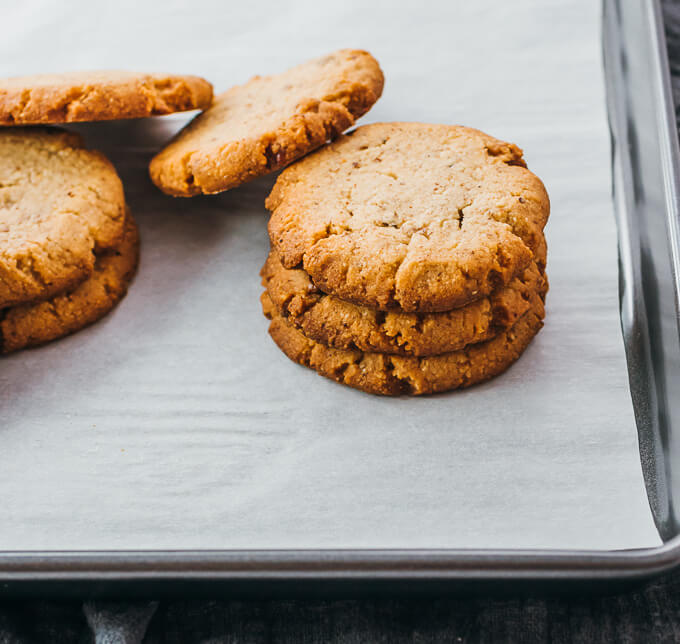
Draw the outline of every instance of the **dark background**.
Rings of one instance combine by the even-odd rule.
[[[554,598],[522,597],[461,599],[455,598],[409,600],[401,599],[326,601],[270,601],[252,602],[211,600],[84,604],[79,601],[0,602],[0,644],[53,643],[87,643],[95,641],[99,644],[168,643],[242,644],[268,642],[302,643],[307,642],[377,643],[460,642],[505,641],[514,642],[680,642],[680,575],[679,571],[625,594]],[[663,5],[676,104],[676,116],[680,111],[680,0],[663,0]]]

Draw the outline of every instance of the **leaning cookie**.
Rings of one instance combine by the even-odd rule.
[[[531,309],[520,318],[514,326],[486,342],[469,346],[461,350],[430,357],[408,357],[330,348],[311,340],[281,317],[265,295],[263,299],[263,311],[271,320],[269,333],[281,350],[293,361],[313,369],[324,376],[354,388],[375,394],[390,395],[410,394],[415,395],[435,393],[469,386],[482,382],[500,374],[516,361],[542,326],[541,310]]]
[[[327,56],[304,63],[278,75],[255,77],[244,85],[235,87],[217,96],[212,106],[196,118],[163,150],[150,163],[150,174],[153,181],[162,191],[175,196],[187,196],[217,193],[240,185],[254,178],[277,170],[317,148],[349,127],[374,104],[381,94],[383,86],[383,75],[377,62],[368,52],[357,50],[341,50]]]
[[[136,270],[139,254],[139,244],[137,226],[128,214],[123,238],[115,249],[109,249],[97,257],[93,275],[73,290],[43,302],[27,304],[0,310],[0,353],[9,353],[25,348],[42,344],[77,331],[98,320],[111,310],[124,296]]]
[[[100,153],[86,149],[78,135],[51,128],[0,128],[0,308],[50,297],[74,286],[88,277],[93,271],[96,253],[116,246],[123,236],[125,216],[125,202],[122,184],[112,164]]]
[[[208,81],[195,76],[141,73],[125,71],[88,71],[57,74],[45,74],[4,79],[0,79],[0,125],[65,123],[135,118],[167,114],[188,110],[208,108],[212,99],[212,86]]]
[[[487,340],[513,325],[532,307],[543,315],[542,299],[547,289],[547,282],[534,263],[520,276],[512,280],[508,286],[462,308],[436,313],[409,313],[398,311],[383,312],[353,304],[325,294],[315,287],[306,273],[300,269],[287,269],[282,266],[276,252],[272,250],[262,270],[263,284],[277,313],[302,332],[308,338],[330,347],[401,355],[428,356],[459,350],[468,345]]]
[[[347,301],[383,310],[398,308],[411,312],[448,311],[490,294],[523,272],[544,244],[543,229],[549,216],[549,199],[541,180],[527,169],[520,148],[467,127],[413,123],[379,123],[360,127],[290,167],[280,175],[265,205],[273,212],[269,222],[270,240],[287,269],[302,265],[318,288]]]

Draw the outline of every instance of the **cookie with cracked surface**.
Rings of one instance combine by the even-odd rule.
[[[42,302],[25,304],[0,310],[0,353],[9,353],[25,348],[39,345],[75,332],[100,319],[112,309],[126,293],[137,266],[139,254],[139,243],[137,227],[132,217],[127,215],[124,236],[116,247],[102,252],[97,257],[92,275],[73,290]]]
[[[520,148],[467,127],[413,123],[380,123],[360,127],[283,171],[265,203],[272,214],[269,224],[270,240],[287,269],[302,265],[318,288],[348,301],[384,310],[398,307],[412,313],[450,310],[487,295],[523,272],[544,242],[542,232],[549,214],[549,199],[541,180],[526,168]]]
[[[458,350],[466,346],[487,340],[515,324],[531,307],[542,312],[542,300],[548,284],[533,262],[522,275],[513,279],[508,286],[497,291],[464,307],[445,312],[433,313],[408,313],[400,311],[383,312],[370,308],[355,305],[325,294],[316,288],[304,270],[283,268],[276,252],[272,250],[262,270],[263,284],[278,314],[304,333],[306,337],[330,347],[400,355],[429,356]]]
[[[240,185],[254,178],[277,170],[317,148],[349,127],[377,101],[383,89],[383,74],[377,62],[368,52],[357,50],[340,50],[329,55],[304,63],[278,75],[255,77],[244,85],[235,87],[217,96],[212,106],[196,118],[152,160],[149,169],[152,180],[162,191],[175,196],[188,196],[217,193]]]
[[[208,108],[212,99],[212,86],[208,81],[195,76],[139,73],[126,71],[86,71],[58,74],[44,74],[4,79],[0,80],[0,125],[47,124],[124,119],[161,115],[182,111]]]
[[[542,326],[542,315],[539,309],[530,309],[518,320],[514,326],[485,342],[468,346],[461,350],[428,357],[401,356],[331,348],[311,340],[277,313],[276,309],[265,294],[263,298],[263,311],[271,319],[269,333],[281,350],[293,361],[316,370],[319,374],[351,387],[375,394],[390,395],[410,394],[415,395],[435,393],[469,386],[482,382],[500,374],[516,361]]]
[[[72,287],[89,276],[93,272],[96,252],[115,247],[121,240],[124,231],[125,205],[123,186],[112,164],[101,153],[86,149],[79,136],[56,129],[38,128],[0,128],[0,308],[38,299],[45,299]]]

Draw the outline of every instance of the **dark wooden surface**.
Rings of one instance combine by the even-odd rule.
[[[527,642],[680,642],[680,576],[673,575],[648,585],[635,592],[621,595],[559,599],[544,598],[388,600],[239,602],[235,601],[167,601],[159,605],[143,640],[144,644],[169,643],[243,644],[273,642],[296,644],[308,642],[361,643]],[[72,643],[92,642],[92,637],[80,602],[22,602],[0,604],[0,644],[57,642]],[[104,609],[114,618],[118,611],[129,619],[131,605],[107,604]],[[100,642],[132,643],[140,640],[132,636],[128,639],[108,639]],[[107,630],[110,637],[116,633],[115,628]]]
[[[147,616],[154,612],[149,604],[108,604],[85,611],[81,602],[0,602],[0,644],[93,642],[93,635],[85,615],[97,614],[93,627],[101,633],[98,644],[133,644],[143,638],[144,644],[201,642],[206,644],[279,642],[286,643],[322,642],[355,643],[536,642],[680,642],[680,572],[651,582],[635,591],[617,595],[558,598],[455,599],[451,598],[412,600],[293,601],[242,602],[234,601],[167,601],[159,603],[144,635]],[[676,104],[680,106],[680,1],[663,0]]]

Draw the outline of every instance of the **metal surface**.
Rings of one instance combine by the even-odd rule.
[[[680,348],[678,333],[678,144],[660,12],[657,7],[651,19],[645,3],[631,3],[624,6],[611,6],[610,19],[605,23],[609,74],[609,110],[613,133],[613,152],[621,260],[621,314],[639,435],[642,464],[651,505],[660,534],[666,540],[678,535],[678,521],[675,508],[679,482],[677,428],[680,421],[680,402],[674,392],[680,382]],[[649,88],[640,89],[645,78],[652,79]]]
[[[116,315],[92,330],[25,358],[12,358],[13,375],[30,370],[33,379],[42,360],[50,360],[51,371],[43,374],[39,414],[34,413],[35,400],[25,399],[22,415],[29,435],[41,418],[61,402],[66,389],[92,387],[91,381],[78,376],[78,363],[107,331],[123,346],[128,336],[158,331],[177,323],[170,317],[182,313],[183,323],[198,330],[198,341],[225,342],[231,355],[238,356],[247,369],[235,376],[252,379],[269,392],[278,390],[279,406],[268,409],[266,432],[249,433],[251,400],[244,391],[238,401],[224,398],[224,389],[235,380],[217,370],[211,381],[172,383],[178,354],[186,361],[190,353],[173,353],[173,345],[165,347],[163,391],[134,378],[149,357],[140,343],[127,367],[130,381],[117,380],[115,375],[121,359],[116,352],[110,352],[99,367],[107,398],[94,397],[85,415],[80,408],[60,413],[63,435],[41,435],[50,448],[41,454],[38,444],[28,443],[38,466],[35,476],[42,483],[34,488],[45,496],[35,507],[46,510],[50,521],[39,515],[3,535],[14,534],[13,551],[0,554],[0,580],[7,592],[87,587],[93,592],[117,592],[125,584],[134,584],[141,592],[220,583],[225,589],[260,592],[316,586],[323,590],[374,586],[376,590],[430,588],[453,589],[457,585],[485,584],[492,581],[604,581],[643,578],[677,564],[678,549],[673,510],[673,428],[677,426],[668,385],[678,364],[675,272],[677,151],[658,10],[647,4],[605,2],[605,54],[610,98],[617,208],[620,222],[622,318],[632,379],[644,469],[659,531],[671,541],[661,548],[608,552],[609,549],[654,544],[641,508],[633,470],[615,467],[626,462],[633,426],[623,397],[587,379],[589,374],[618,382],[624,372],[598,371],[598,361],[614,366],[624,364],[613,343],[610,354],[599,354],[586,366],[585,383],[571,379],[571,392],[563,386],[548,390],[544,406],[537,406],[537,397],[526,397],[515,409],[513,390],[552,378],[559,384],[560,369],[536,374],[532,368],[560,350],[567,367],[571,367],[560,334],[576,331],[568,307],[584,303],[570,298],[569,288],[587,285],[587,279],[571,283],[562,269],[574,263],[573,248],[581,248],[585,257],[580,258],[584,277],[595,265],[587,238],[580,239],[567,225],[552,223],[549,230],[553,290],[550,296],[548,326],[530,350],[530,353],[503,378],[464,394],[414,401],[383,402],[344,390],[288,363],[267,344],[263,323],[256,330],[261,339],[253,346],[238,340],[251,337],[257,297],[256,253],[264,254],[264,212],[247,221],[223,210],[234,210],[237,203],[256,212],[269,184],[266,180],[195,207],[200,226],[187,219],[188,202],[165,201],[140,182],[145,157],[139,150],[110,147],[113,139],[134,136],[145,153],[168,125],[116,124],[82,128],[94,145],[101,144],[121,167],[134,211],[139,213],[145,235],[144,263],[162,262],[168,234],[183,252],[176,253],[178,268],[201,253],[206,263],[198,296],[214,300],[208,311],[230,332],[219,338],[215,326],[208,338],[182,299],[199,281],[181,280],[186,271],[146,272]],[[542,139],[551,135],[534,115],[535,133],[527,134],[527,117],[512,121],[513,109],[499,117],[494,128],[495,109],[479,108],[474,124],[527,147],[529,162],[546,179],[554,201],[554,217],[578,216],[564,213],[567,182],[550,181],[558,173],[589,159],[569,157],[563,167],[556,167]],[[229,444],[225,468],[239,467],[239,450],[254,439],[270,442],[273,461],[263,461],[262,475],[216,491],[210,473],[199,479],[183,480],[183,473],[195,474],[196,459],[207,458],[227,414],[243,439]],[[310,518],[294,511],[278,534],[282,549],[275,549],[277,532],[270,527],[271,513],[262,514],[262,486],[240,506],[252,516],[223,515],[229,521],[212,534],[204,534],[206,513],[214,512],[214,527],[225,508],[215,505],[220,494],[240,493],[255,481],[287,493],[292,502],[273,516],[311,498]],[[116,438],[104,441],[96,428],[106,431],[112,409],[100,410],[100,403],[114,404],[118,420],[126,409],[134,416],[139,395],[157,395],[162,424],[156,419],[157,436],[119,445],[120,461],[109,458]],[[330,508],[318,504],[318,490],[299,486],[286,489],[286,477],[267,479],[267,469],[311,467],[313,486],[345,483],[347,474],[363,491],[375,492],[375,480],[365,477],[367,472],[396,477],[401,467],[401,496],[386,489],[371,497],[327,498]],[[588,426],[576,429],[569,440],[581,440],[582,460],[601,465],[609,479],[602,484],[601,474],[559,457],[570,443],[555,441],[538,469],[532,459],[541,451],[520,451],[529,431],[520,421],[536,417],[557,437],[588,418]],[[282,450],[278,430],[282,414],[299,414],[300,408],[282,403],[295,399],[295,388],[281,385],[289,377],[304,383],[305,396],[334,396],[334,403],[310,418],[317,430],[303,432]],[[188,421],[186,410],[172,402],[188,394],[200,399],[207,409],[193,438],[177,444],[179,450],[163,465],[178,475],[160,479],[143,475],[146,459],[167,455],[155,442],[175,440],[177,428]],[[81,475],[69,478],[85,508],[75,506],[66,516],[55,460],[87,441],[84,415],[100,441],[78,453],[88,463]],[[177,495],[204,485],[194,515],[182,516],[185,532],[174,532],[175,524],[162,523],[174,507],[148,510],[154,485],[171,483]],[[446,448],[450,470],[474,455],[485,477],[502,472],[495,499],[481,493],[482,476],[476,481],[438,468],[432,455]],[[490,401],[504,398],[506,402],[499,413],[483,415],[475,427],[450,437],[456,426],[447,428],[449,440],[422,434],[448,414],[469,421],[471,409],[491,409]],[[345,415],[340,436],[325,427],[318,439],[338,444],[359,454],[355,460],[320,460],[315,469],[309,460],[296,458],[313,451],[319,428],[326,424],[338,431],[338,413]],[[383,113],[378,105],[370,120],[413,119],[425,111],[388,95]],[[121,552],[144,533],[144,524],[119,525],[110,503],[126,503],[137,522],[147,514],[149,542],[138,539],[139,546],[155,552]],[[243,268],[232,288],[215,289],[215,271],[234,269],[221,256],[234,254]],[[615,302],[605,275],[590,295],[590,303]],[[605,263],[610,229],[605,220],[592,220],[590,231],[602,232],[599,242]],[[122,496],[116,486],[139,464],[139,485]],[[156,317],[125,322],[125,310],[143,303]],[[270,372],[247,371],[248,362],[256,360],[256,352],[266,347]],[[82,523],[83,516],[97,521],[102,552],[86,552],[92,542],[92,528]],[[16,484],[18,472],[6,460],[0,479],[4,491]],[[17,380],[0,371],[0,381],[14,388],[2,404],[16,404]],[[218,367],[221,354],[218,349],[213,362],[204,352],[199,368],[207,373]],[[380,415],[394,413],[394,429],[387,432],[374,420]],[[410,442],[402,440],[410,405],[420,405],[410,424]],[[361,459],[374,445],[383,448],[384,464],[375,459]],[[562,426],[545,422],[555,404],[563,404],[558,415]],[[384,502],[400,502],[396,514],[391,507],[370,506],[384,493]],[[593,414],[598,396],[611,396],[610,405]],[[15,552],[22,539],[43,552]],[[552,512],[549,504],[533,515],[529,510],[553,495]],[[87,496],[88,475],[104,476]],[[517,492],[516,507],[500,508],[511,501],[502,494]],[[242,550],[244,543],[263,543],[266,550]],[[380,430],[364,439],[362,422]],[[250,525],[250,532],[230,534],[229,527]],[[45,544],[80,552],[46,552]],[[422,120],[452,120],[442,114],[421,116]],[[176,551],[175,544],[201,547],[193,551]],[[513,62],[533,52],[519,48]],[[101,495],[102,483],[111,486],[111,496]],[[573,512],[577,502],[586,503],[580,516]],[[420,66],[406,64],[406,77]],[[86,512],[100,504],[101,515]],[[564,235],[573,243],[569,257]],[[581,320],[585,326],[603,319]],[[233,548],[215,550],[215,543]],[[578,352],[577,343],[565,347]]]

